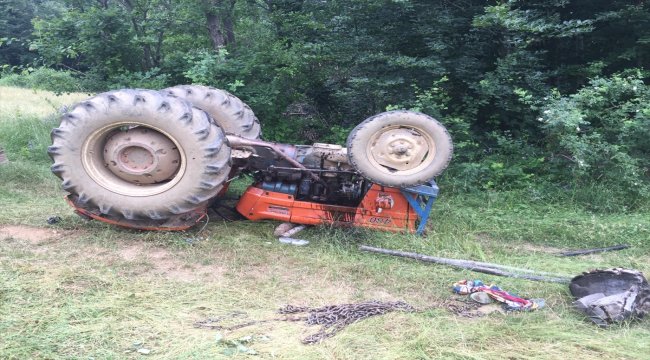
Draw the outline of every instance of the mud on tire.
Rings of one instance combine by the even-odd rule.
[[[102,214],[130,220],[152,219],[161,220],[196,209],[204,204],[221,190],[230,169],[230,150],[223,132],[206,113],[179,99],[166,97],[158,92],[146,90],[118,90],[100,94],[78,104],[69,112],[62,116],[60,126],[51,132],[52,144],[47,150],[53,161],[51,169],[62,181],[63,189],[70,192],[77,205]]]
[[[160,90],[164,95],[181,98],[189,101],[192,105],[201,109],[208,113],[227,134],[231,134],[243,137],[249,139],[258,139],[261,134],[261,129],[259,121],[249,106],[233,95],[225,91],[210,87],[198,85],[182,85]]]
[[[364,176],[374,182],[385,186],[404,187],[419,185],[431,180],[444,171],[451,159],[453,152],[453,146],[451,138],[444,126],[430,116],[417,112],[401,111],[384,112],[367,119],[352,130],[347,140],[348,156],[350,163]]]

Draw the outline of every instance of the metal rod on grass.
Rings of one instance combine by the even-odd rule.
[[[378,253],[395,256],[411,258],[422,261],[452,266],[488,274],[515,278],[519,278],[536,281],[540,281],[560,283],[568,283],[571,279],[547,273],[537,272],[527,269],[522,269],[503,265],[465,260],[453,259],[436,257],[415,253],[385,249],[361,245],[359,250]],[[552,275],[546,276],[541,274]]]
[[[611,247],[598,248],[579,250],[568,251],[559,253],[558,256],[564,256],[564,257],[584,255],[589,254],[603,252],[621,250],[626,249],[631,246],[626,244],[620,244],[622,245],[609,246]]]

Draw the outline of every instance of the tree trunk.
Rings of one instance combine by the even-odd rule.
[[[215,14],[211,13],[206,13],[207,24],[208,28],[208,32],[214,49],[217,50],[222,47],[226,46],[226,40],[221,29],[221,20],[219,16]]]
[[[204,10],[206,17],[208,34],[212,43],[213,49],[217,50],[228,45],[235,45],[235,38],[233,22],[234,8],[236,0],[209,0],[205,5],[205,10]]]
[[[223,23],[226,36],[226,43],[234,46],[235,44],[235,37],[234,33],[232,17],[229,17],[225,18]]]

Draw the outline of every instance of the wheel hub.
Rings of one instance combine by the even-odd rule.
[[[374,159],[377,163],[390,169],[394,169],[400,171],[409,170],[419,166],[427,154],[433,150],[429,147],[428,143],[416,129],[404,128],[391,128],[383,131],[371,142],[371,152]]]
[[[171,179],[179,170],[181,156],[175,144],[168,138],[159,132],[152,129],[141,127],[136,127],[125,131],[120,131],[110,136],[104,147],[104,160],[106,166],[113,174],[121,179],[134,184],[151,184],[160,183]]]

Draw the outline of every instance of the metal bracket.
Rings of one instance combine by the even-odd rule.
[[[163,221],[147,220],[129,220],[122,218],[115,218],[100,214],[96,211],[92,211],[79,206],[69,194],[65,198],[68,204],[72,206],[77,214],[87,219],[92,219],[113,225],[131,229],[153,231],[184,231],[195,225],[201,220],[207,216],[207,210],[205,206],[199,208],[189,212],[171,217]]]
[[[412,187],[404,188],[400,189],[401,192],[418,215],[419,223],[416,233],[422,235],[427,224],[432,207],[438,195],[439,189],[434,179],[429,182],[429,183]]]

